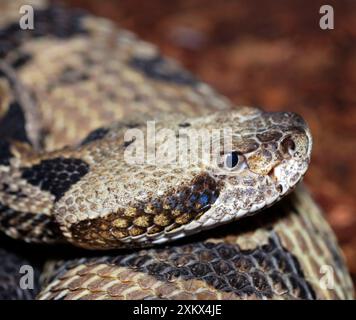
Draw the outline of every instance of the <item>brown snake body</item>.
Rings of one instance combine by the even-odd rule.
[[[70,243],[86,249],[133,249],[128,253],[113,253],[48,264],[40,299],[261,299],[303,299],[352,298],[352,284],[334,236],[316,205],[301,185],[283,200],[278,201],[293,190],[306,171],[310,160],[312,141],[308,126],[300,116],[289,112],[269,113],[251,107],[237,107],[173,62],[162,57],[156,48],[106,20],[34,1],[36,26],[34,30],[20,30],[15,21],[20,2],[6,1],[2,5],[6,13],[0,19],[1,40],[0,91],[0,229],[10,237],[32,243]],[[199,158],[183,167],[175,162],[165,163],[168,151],[180,146],[193,151],[185,136],[191,131],[207,133],[226,127],[232,130],[231,145],[218,150],[198,148],[198,154],[212,153],[216,162],[206,162]],[[148,120],[154,121],[156,131],[173,132],[173,139],[168,141],[157,135],[152,154],[164,151],[154,164],[142,158],[128,162],[125,156],[148,146],[140,143],[139,135],[149,136]],[[325,285],[324,268],[331,268],[333,284]],[[214,236],[206,239],[206,229],[213,229]],[[221,146],[221,136],[215,139]],[[170,242],[182,238],[181,242]]]

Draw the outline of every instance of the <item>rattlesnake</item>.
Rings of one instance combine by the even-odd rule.
[[[0,229],[8,236],[31,243],[74,245],[86,249],[121,249],[121,252],[100,252],[93,256],[47,264],[39,299],[106,299],[199,298],[203,299],[270,298],[293,299],[352,298],[352,284],[332,232],[302,185],[291,193],[306,172],[311,156],[312,140],[309,128],[301,117],[291,112],[268,113],[256,108],[236,106],[174,62],[161,56],[157,48],[106,20],[81,12],[47,4],[46,1],[28,1],[35,9],[35,30],[20,30],[17,19],[21,1],[6,1],[1,4],[0,37]],[[231,145],[216,149],[197,144],[189,144],[189,133],[202,132],[201,139],[227,128],[231,130]],[[203,155],[211,153],[216,161],[210,162],[199,158],[194,162],[167,161],[167,153],[180,147],[190,152],[196,145],[198,153]],[[171,133],[170,139],[154,136],[153,159],[148,158],[150,125],[154,125],[155,132]],[[332,268],[334,284],[332,288],[324,285],[321,272],[323,265]],[[139,150],[144,151],[145,158],[126,158]],[[218,146],[223,145],[221,136],[214,135]],[[14,260],[10,254],[2,254],[6,262]],[[181,154],[180,149],[169,159],[176,160]]]

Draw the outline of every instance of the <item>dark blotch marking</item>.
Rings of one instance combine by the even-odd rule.
[[[272,231],[267,245],[259,246],[249,250],[243,250],[237,245],[227,243],[199,242],[173,246],[160,249],[144,250],[125,255],[97,258],[86,260],[87,264],[102,262],[128,268],[137,272],[145,273],[164,283],[178,278],[184,281],[193,279],[203,281],[220,291],[232,293],[242,298],[254,295],[258,298],[272,298],[275,294],[283,292],[290,298],[315,299],[315,292],[305,278],[298,262],[288,250],[283,247],[277,234]],[[85,261],[76,260],[68,263],[69,269]],[[55,276],[64,272],[63,266]],[[287,265],[291,266],[286,269],[278,267]]]
[[[0,141],[0,165],[8,166],[10,163],[10,158],[13,156],[10,149],[10,145],[9,142],[5,141]]]
[[[52,5],[44,9],[35,10],[34,15],[34,30],[22,30],[20,27],[18,22],[11,23],[6,27],[0,30],[0,58],[4,58],[9,52],[15,50],[24,43],[34,38],[38,38],[46,36],[52,36],[63,39],[69,38],[79,34],[87,34],[87,32],[82,25],[81,20],[84,15],[82,11],[78,10],[67,10],[59,5]]]
[[[81,159],[59,157],[52,159],[42,161],[38,164],[28,168],[22,168],[22,178],[29,182],[31,184],[39,187],[43,190],[48,191],[55,196],[57,202],[71,186],[80,180],[83,176],[89,172],[89,165]]]
[[[25,116],[23,110],[18,102],[14,101],[10,105],[6,113],[0,120],[0,137],[5,140],[10,139],[17,140],[23,142],[30,143],[26,132],[25,121]]]
[[[98,128],[88,134],[88,136],[82,141],[80,145],[85,145],[97,140],[103,139],[107,134],[109,131],[109,129],[105,128]]]
[[[161,56],[156,56],[152,58],[144,58],[134,57],[129,61],[129,65],[133,68],[144,73],[148,77],[156,80],[163,81],[180,85],[196,85],[198,81],[188,72],[171,64]]]
[[[315,299],[315,293],[305,279],[298,262],[287,250],[283,248],[277,235],[272,233],[267,246],[258,246],[252,250],[241,250],[239,246],[225,243],[209,243],[203,242],[155,250],[132,254],[128,256],[115,258],[112,263],[154,276],[159,280],[165,282],[173,276],[185,280],[193,279],[202,280],[219,290],[233,293],[241,297],[255,295],[259,298],[266,297],[270,299],[273,295],[273,286],[286,288],[288,293],[302,299]],[[292,265],[286,270],[276,268],[276,261],[281,261],[281,265]],[[163,254],[167,258],[163,261],[158,258]],[[274,264],[266,263],[267,260],[273,260]],[[189,264],[178,262],[190,260]],[[202,259],[203,255],[207,259]],[[141,261],[145,261],[144,265]]]

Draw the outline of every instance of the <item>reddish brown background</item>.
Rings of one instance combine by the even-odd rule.
[[[121,25],[134,31],[144,39],[152,42],[159,46],[165,54],[174,57],[189,69],[238,104],[261,106],[267,110],[291,110],[300,113],[310,124],[314,138],[314,149],[311,167],[305,178],[314,196],[325,211],[328,219],[336,233],[345,255],[355,283],[356,281],[356,178],[355,149],[356,123],[356,0],[323,1],[297,0],[289,1],[280,0],[258,1],[179,0],[175,1],[155,0],[132,1],[64,0],[70,5],[87,9],[95,14],[111,18]],[[319,9],[322,4],[332,4],[335,14],[335,30],[322,31],[319,27]]]

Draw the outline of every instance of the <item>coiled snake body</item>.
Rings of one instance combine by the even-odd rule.
[[[298,183],[306,171],[310,160],[312,142],[309,129],[301,117],[290,112],[267,113],[255,108],[235,106],[173,62],[162,57],[156,48],[104,19],[50,5],[42,1],[29,1],[35,8],[35,30],[20,30],[16,20],[20,1],[1,2],[0,35],[0,147],[0,229],[10,237],[32,243],[70,244],[87,249],[129,249],[129,252],[100,252],[95,256],[81,258],[47,264],[47,274],[42,281],[41,299],[189,299],[193,298],[204,299],[296,299],[352,298],[352,284],[334,236],[317,207],[302,186],[281,201]],[[177,144],[192,152],[187,136],[190,131],[208,133],[225,128],[231,129],[231,145],[216,152],[198,146],[199,155],[211,151],[216,159],[215,163],[199,160],[183,166],[167,161],[167,153],[151,162],[142,158],[129,161],[124,157],[142,148],[147,152],[149,141],[140,144],[139,136],[149,137],[149,125],[154,123],[156,132],[173,132],[173,138],[167,141],[155,135],[154,156],[161,150],[175,150]],[[334,282],[332,288],[322,284],[322,266],[331,266]],[[11,261],[11,254],[3,253],[2,260]],[[4,281],[14,287],[13,280]],[[215,140],[221,145],[221,135]]]

